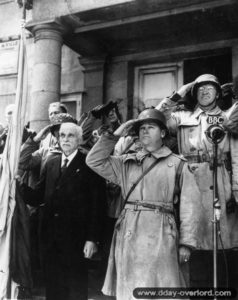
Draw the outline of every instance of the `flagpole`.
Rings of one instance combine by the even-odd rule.
[[[27,106],[27,73],[25,37],[26,9],[30,8],[32,1],[29,6],[29,0],[18,1],[18,5],[22,8],[21,21],[21,27],[18,62],[18,71],[16,92],[15,107],[8,133],[7,138],[0,165],[0,234],[0,300],[9,299],[16,299],[19,291],[20,283],[12,279],[12,273],[10,272],[12,252],[12,221],[16,204],[16,177],[18,170],[18,164],[22,139],[23,130],[25,123],[25,114]],[[20,228],[14,228],[15,232]]]

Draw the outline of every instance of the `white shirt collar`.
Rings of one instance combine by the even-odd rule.
[[[78,151],[78,149],[75,150],[75,151],[68,156],[67,156],[63,153],[62,152],[61,163],[61,168],[64,164],[65,159],[68,159],[67,166],[67,168],[76,155]]]

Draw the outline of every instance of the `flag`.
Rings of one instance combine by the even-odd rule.
[[[9,267],[10,260],[11,232],[12,219],[16,202],[15,203],[16,185],[16,180],[15,178],[17,174],[21,143],[24,125],[25,123],[25,117],[27,98],[27,76],[26,53],[26,46],[25,29],[23,23],[21,30],[21,35],[19,47],[18,72],[15,106],[15,110],[12,117],[12,121],[10,125],[6,142],[0,165],[0,300],[6,299],[8,298],[15,299],[17,295],[17,284],[12,281],[9,276],[10,272]],[[10,295],[6,295],[10,286]]]

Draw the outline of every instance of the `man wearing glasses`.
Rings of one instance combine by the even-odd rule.
[[[236,103],[224,112],[219,106],[220,100],[222,96],[222,91],[221,86],[218,80],[214,75],[208,74],[203,74],[194,81],[183,86],[175,93],[170,97],[163,100],[156,108],[161,111],[166,115],[168,127],[171,134],[177,135],[179,153],[183,155],[187,160],[190,170],[194,175],[201,194],[201,205],[203,218],[200,225],[200,232],[198,237],[201,250],[195,252],[193,262],[190,266],[190,273],[193,286],[196,285],[195,279],[198,285],[203,286],[212,285],[213,275],[212,271],[213,227],[213,179],[214,171],[213,161],[214,153],[213,149],[214,143],[209,135],[209,129],[212,125],[219,126],[224,136],[215,136],[218,140],[217,174],[219,206],[220,206],[220,233],[221,239],[218,238],[218,249],[219,256],[223,245],[226,250],[227,257],[231,264],[229,271],[234,270],[235,266],[232,262],[237,255],[237,251],[231,251],[238,246],[238,212],[237,208],[238,198],[238,137],[231,131],[226,131],[224,125],[231,121],[231,116],[238,107]],[[224,259],[222,255],[218,262],[218,284],[225,286],[227,277],[226,272],[219,269],[220,265],[224,265]],[[189,96],[190,102],[184,102],[183,107],[178,105],[181,99]],[[193,277],[193,270],[196,271],[197,275]],[[229,281],[229,286],[235,286]]]

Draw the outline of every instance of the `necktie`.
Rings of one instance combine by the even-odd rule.
[[[63,162],[63,164],[61,168],[61,176],[64,174],[67,169],[67,164],[69,160],[66,158],[65,158]]]

